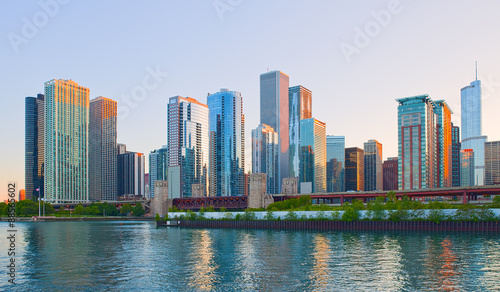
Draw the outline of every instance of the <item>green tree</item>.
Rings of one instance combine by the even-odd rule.
[[[161,220],[160,219],[160,215],[157,213],[156,212],[155,219],[157,221]]]
[[[135,217],[136,216],[140,217],[144,215],[145,211],[141,203],[137,203],[133,209],[133,213]]]
[[[82,204],[80,204],[76,206],[73,213],[76,215],[83,215],[84,213],[84,208]]]
[[[131,204],[124,204],[120,209],[120,213],[123,215],[127,215],[133,211],[133,206],[132,208]]]
[[[360,217],[360,215],[359,211],[352,206],[347,206],[343,214],[342,215],[342,221],[347,221],[349,222],[354,221],[358,221]]]
[[[93,216],[99,215],[100,211],[99,213],[99,209],[98,206],[95,205],[91,207],[90,208],[91,215],[95,215]]]

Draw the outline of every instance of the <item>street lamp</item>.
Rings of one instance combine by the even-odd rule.
[[[40,200],[40,187],[39,187],[35,190],[38,191],[38,196],[39,210],[39,218],[41,215]]]

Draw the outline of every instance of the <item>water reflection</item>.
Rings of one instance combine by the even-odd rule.
[[[210,234],[210,231],[206,229],[199,229],[197,230],[193,230],[192,244],[191,249],[191,261],[193,264],[193,268],[192,272],[193,276],[192,280],[189,282],[189,286],[201,290],[205,290],[209,291],[214,289],[215,281],[217,277],[215,272],[218,267],[214,260],[213,241]]]
[[[318,233],[313,236],[314,253],[312,255],[313,257],[312,270],[309,278],[312,282],[310,287],[314,290],[319,290],[323,291],[327,289],[329,284],[328,280],[330,276],[329,262],[331,262],[330,256],[331,252],[330,248],[331,244],[328,238],[327,238],[322,234]]]
[[[447,238],[442,241],[441,245],[443,248],[442,254],[440,256],[441,260],[444,261],[441,268],[438,272],[439,278],[439,282],[440,286],[438,288],[445,291],[456,291],[458,287],[456,279],[458,275],[460,275],[456,268],[456,263],[457,258],[452,250],[452,245],[451,241]]]

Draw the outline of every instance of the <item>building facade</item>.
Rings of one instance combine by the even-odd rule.
[[[308,119],[304,119],[300,121],[300,174],[299,179],[300,183],[312,182],[312,193],[326,192],[326,124],[313,118]]]
[[[256,129],[252,130],[252,173],[265,173],[267,181],[267,194],[278,194],[278,185],[279,181],[277,176],[278,158],[278,135],[273,128],[265,124],[261,124]]]
[[[485,173],[484,172],[485,163],[484,158],[485,155],[484,146],[487,139],[486,136],[482,136],[482,109],[481,100],[482,94],[481,85],[481,81],[476,79],[467,86],[461,89],[461,128],[462,134],[461,149],[472,149],[474,153],[475,172],[474,177],[474,185],[480,186],[484,184]]]
[[[460,127],[452,125],[452,187],[456,187],[460,186],[460,152],[461,148],[460,135]]]
[[[486,142],[485,145],[485,184],[488,185],[500,184],[500,141],[493,141],[491,142]]]
[[[117,164],[118,184],[117,189],[119,197],[124,196],[136,196],[145,197],[145,185],[144,181],[145,175],[145,161],[144,154],[136,152],[128,152],[128,151],[122,154],[118,154],[117,159]]]
[[[327,192],[345,192],[345,136],[338,136],[326,135],[326,147],[327,151],[326,158],[326,172],[327,188]]]
[[[172,171],[172,177],[168,177],[168,182],[169,189],[173,190],[173,193],[169,193],[170,198],[187,197],[192,197],[192,184],[201,184],[208,190],[209,158],[209,110],[208,106],[199,102],[195,98],[176,96],[169,99],[168,110],[168,123],[167,127],[168,147],[168,162],[169,172]]]
[[[278,172],[277,176],[279,179],[279,192],[281,192],[281,183],[284,178],[288,177],[290,173],[289,168],[289,96],[288,92],[289,88],[289,76],[280,71],[272,71],[260,74],[260,124],[265,124],[270,126],[278,133],[279,141]]]
[[[25,100],[25,198],[30,199],[37,198],[39,195],[38,188],[42,199],[44,194],[44,94],[38,94],[37,97],[26,97]]]
[[[345,148],[345,158],[346,180],[346,191],[364,191],[364,150],[356,147]]]
[[[299,85],[299,86],[290,87],[288,91],[289,97],[289,172],[290,170],[289,177],[299,177],[300,159],[299,160],[300,152],[300,121],[303,119],[307,119],[312,118],[312,95],[311,91],[304,87]]]
[[[465,149],[461,150],[461,186],[474,186],[475,184],[475,155],[473,150],[471,149]]]
[[[436,134],[437,144],[436,142],[437,149],[436,153],[438,162],[437,173],[438,187],[451,187],[453,182],[452,177],[452,129],[451,116],[452,112],[446,101],[440,100],[435,102],[436,125],[437,129]]]
[[[383,190],[383,179],[382,156],[382,144],[376,140],[372,140],[364,143],[364,190],[366,191]]]
[[[245,181],[244,177],[245,157],[245,129],[243,109],[243,100],[240,92],[221,89],[221,91],[208,96],[207,101],[209,109],[210,155],[209,163],[210,173],[210,196],[241,196],[245,194]]]
[[[45,149],[44,156],[44,164],[45,170],[44,181],[46,201],[50,203],[77,203],[89,201],[88,184],[88,149],[89,107],[89,89],[79,85],[71,80],[56,79],[45,82],[45,100],[44,113],[45,117],[44,128],[45,133],[44,145]]]
[[[89,198],[91,201],[100,200],[116,200],[117,196],[117,102],[101,96],[90,101],[89,118]]]
[[[420,95],[395,100],[399,103],[398,111],[398,188],[402,190],[409,189],[437,188],[437,180],[437,170],[438,166],[437,151],[437,144],[436,115],[434,112],[435,105],[428,95]]]
[[[383,164],[383,190],[398,190],[398,157],[391,157],[384,161]]]
[[[167,181],[167,163],[168,149],[167,145],[163,145],[163,147],[159,149],[154,150],[149,153],[149,174],[148,176],[150,189],[149,190],[149,197],[154,199],[154,194],[155,188],[150,186],[154,186],[155,181],[159,180],[163,181]]]

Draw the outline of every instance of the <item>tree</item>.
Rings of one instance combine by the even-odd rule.
[[[134,216],[139,216],[139,217],[144,215],[145,213],[145,211],[141,203],[137,203],[133,209],[133,212]]]
[[[160,216],[157,212],[155,216],[155,221],[159,221],[160,220]]]
[[[91,214],[95,216],[95,215],[99,215],[100,211],[99,213],[99,209],[98,206],[95,205],[91,207]]]
[[[83,215],[84,213],[84,209],[83,205],[80,204],[76,206],[73,213],[76,215]]]
[[[123,215],[127,215],[131,212],[133,211],[133,206],[132,208],[131,204],[124,204],[120,209],[120,213]]]

